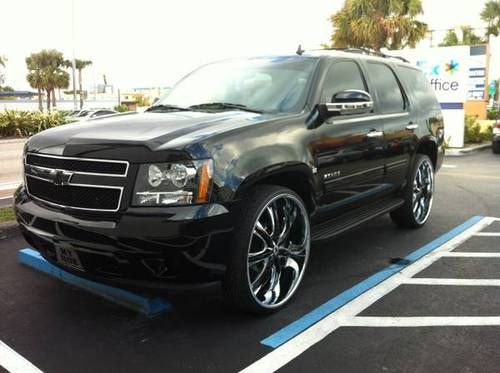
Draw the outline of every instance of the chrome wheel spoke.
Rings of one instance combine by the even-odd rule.
[[[258,220],[254,228],[253,235],[263,241],[266,247],[272,247],[274,246],[274,242],[272,237],[266,230]]]
[[[278,245],[283,244],[290,234],[292,228],[294,224],[297,217],[297,210],[296,206],[292,205],[288,202],[284,205],[283,211],[284,215],[283,220],[283,227],[280,234],[278,238]]]
[[[259,262],[265,260],[269,259],[273,254],[273,253],[272,249],[266,247],[262,250],[257,252],[253,252],[249,253],[248,258],[249,265],[250,264],[254,264]]]

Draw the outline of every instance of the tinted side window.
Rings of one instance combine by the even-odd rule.
[[[351,89],[366,90],[363,78],[361,74],[361,71],[357,64],[353,61],[342,61],[333,64],[329,70],[325,81],[321,98],[321,102],[331,102],[333,95],[341,91]]]
[[[380,109],[381,113],[391,113],[400,112],[405,109],[405,102],[400,87],[392,70],[387,65],[380,63],[367,63],[367,71],[378,97]]]
[[[408,67],[398,66],[398,70],[402,78],[406,83],[409,88],[415,97],[416,103],[420,108],[430,109],[433,108],[439,108],[439,103],[438,103],[434,92],[431,86],[426,77],[421,71]]]

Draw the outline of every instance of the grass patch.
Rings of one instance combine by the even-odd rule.
[[[15,215],[14,211],[12,207],[7,207],[5,208],[0,208],[0,223],[12,221],[16,220],[15,219]]]

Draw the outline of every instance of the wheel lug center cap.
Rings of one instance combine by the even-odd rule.
[[[277,256],[279,253],[279,248],[276,244],[273,248],[273,255]]]

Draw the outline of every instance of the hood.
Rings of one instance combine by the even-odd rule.
[[[218,135],[225,132],[250,126],[270,119],[276,115],[252,113],[241,111],[226,111],[217,113],[195,112],[176,112],[166,113],[150,112],[118,115],[104,118],[99,118],[85,122],[69,124],[46,130],[30,138],[27,148],[28,151],[59,155],[89,155],[89,151],[116,148],[123,146],[146,148],[150,151],[173,150],[182,150],[186,147],[202,143],[210,137]]]

